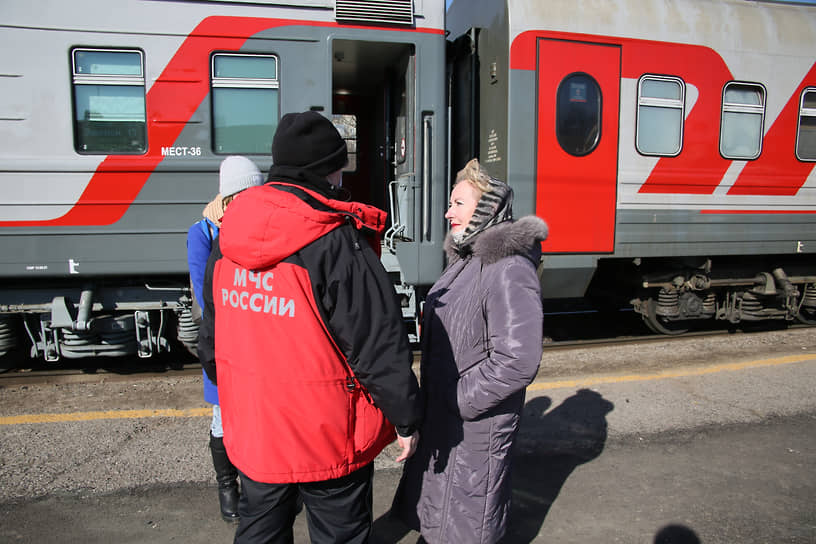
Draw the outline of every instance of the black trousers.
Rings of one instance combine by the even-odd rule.
[[[325,481],[287,484],[275,484],[256,482],[240,472],[241,484],[241,495],[239,505],[240,522],[235,535],[234,544],[294,544],[293,524],[297,513],[297,496],[301,497],[307,513],[307,520],[311,542],[315,544],[363,544],[368,542],[373,520],[373,463],[344,477]]]

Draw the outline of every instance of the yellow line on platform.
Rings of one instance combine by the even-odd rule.
[[[40,423],[46,423],[99,420],[106,419],[128,419],[162,417],[195,417],[208,416],[212,414],[212,407],[180,410],[176,409],[99,411],[87,412],[78,412],[59,414],[36,414],[0,417],[0,425],[6,425]]]
[[[744,370],[750,368],[769,367],[812,360],[816,360],[816,354],[806,354],[781,357],[772,359],[751,361],[739,363],[730,363],[701,367],[662,371],[648,374],[620,375],[607,375],[568,380],[545,382],[535,382],[528,387],[527,391],[538,391],[565,388],[586,387],[595,385],[650,381],[663,379],[699,376],[723,372]]]
[[[649,374],[617,375],[604,375],[578,379],[543,382],[535,382],[528,387],[528,391],[538,391],[565,388],[587,387],[595,385],[650,381],[663,379],[699,376],[723,372],[744,370],[752,368],[769,367],[812,360],[816,360],[816,354],[803,354],[763,360],[723,364],[685,369],[667,370]],[[100,420],[109,419],[130,419],[164,417],[200,417],[209,416],[212,411],[211,407],[187,409],[121,410],[65,413],[61,414],[35,414],[12,416],[0,416],[0,425],[6,425]]]

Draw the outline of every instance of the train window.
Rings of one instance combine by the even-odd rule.
[[[145,153],[147,141],[143,53],[137,50],[75,49],[71,50],[74,99],[74,119],[75,149],[80,153],[123,153]]]
[[[636,131],[636,148],[643,155],[677,156],[682,149],[684,118],[684,103],[685,84],[680,78],[661,76],[642,76],[638,84],[638,101]]]
[[[796,151],[797,158],[804,161],[816,161],[816,88],[811,87],[804,90],[801,96],[799,114],[799,120],[797,136]]]
[[[730,82],[725,85],[723,93],[720,145],[720,152],[724,158],[748,160],[757,158],[760,154],[763,134],[763,127],[765,108],[765,90],[763,86],[756,84],[737,82]]]
[[[345,172],[355,172],[357,169],[357,116],[348,114],[332,114],[332,121],[336,128],[343,138],[347,145],[348,157],[348,165],[342,170]]]
[[[279,93],[278,58],[273,55],[233,54],[215,54],[212,58],[212,76],[213,144],[215,153],[267,154],[271,152],[272,139],[279,121]]]
[[[592,152],[597,146],[600,140],[601,106],[601,90],[596,80],[587,74],[577,73],[568,76],[559,84],[556,100],[556,133],[559,144],[567,153],[576,156],[583,156]]]

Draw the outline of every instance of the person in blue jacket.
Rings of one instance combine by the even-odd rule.
[[[203,305],[202,291],[206,266],[212,248],[213,240],[218,236],[224,211],[229,203],[242,191],[250,187],[263,184],[264,178],[257,166],[248,158],[241,156],[229,156],[223,160],[220,166],[219,185],[219,193],[203,210],[203,219],[192,225],[188,232],[187,241],[188,264],[194,296],[193,313],[195,319],[200,319],[201,314],[200,309]],[[223,520],[232,522],[239,520],[238,509],[239,495],[238,484],[238,472],[229,459],[223,443],[223,432],[217,387],[204,373],[203,377],[205,401],[213,405],[213,414],[210,427],[210,446],[218,487],[220,508]]]

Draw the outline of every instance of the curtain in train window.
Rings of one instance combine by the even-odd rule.
[[[279,93],[278,60],[276,56],[265,55],[217,54],[212,57],[212,81],[213,145],[215,153],[270,154],[273,137],[279,121]]]
[[[747,160],[759,157],[761,150],[765,105],[765,89],[761,85],[736,82],[727,83],[723,92],[720,146],[720,154],[726,158]]]
[[[799,159],[805,161],[816,161],[816,88],[806,88],[803,93],[800,102],[799,121],[797,136],[796,154]]]
[[[74,49],[72,53],[72,68],[73,76],[75,149],[81,153],[145,153],[147,139],[145,101],[145,84],[142,52],[137,50],[118,50]]]
[[[677,78],[657,76],[644,76],[639,80],[636,138],[636,148],[643,155],[675,156],[679,154],[682,148],[684,120],[684,98],[685,86],[683,81]]]
[[[600,140],[601,116],[601,93],[600,88],[596,80],[587,74],[578,73],[567,76],[559,85],[556,100],[556,134],[558,142],[564,151],[575,156],[583,156],[589,154],[596,148]]]

